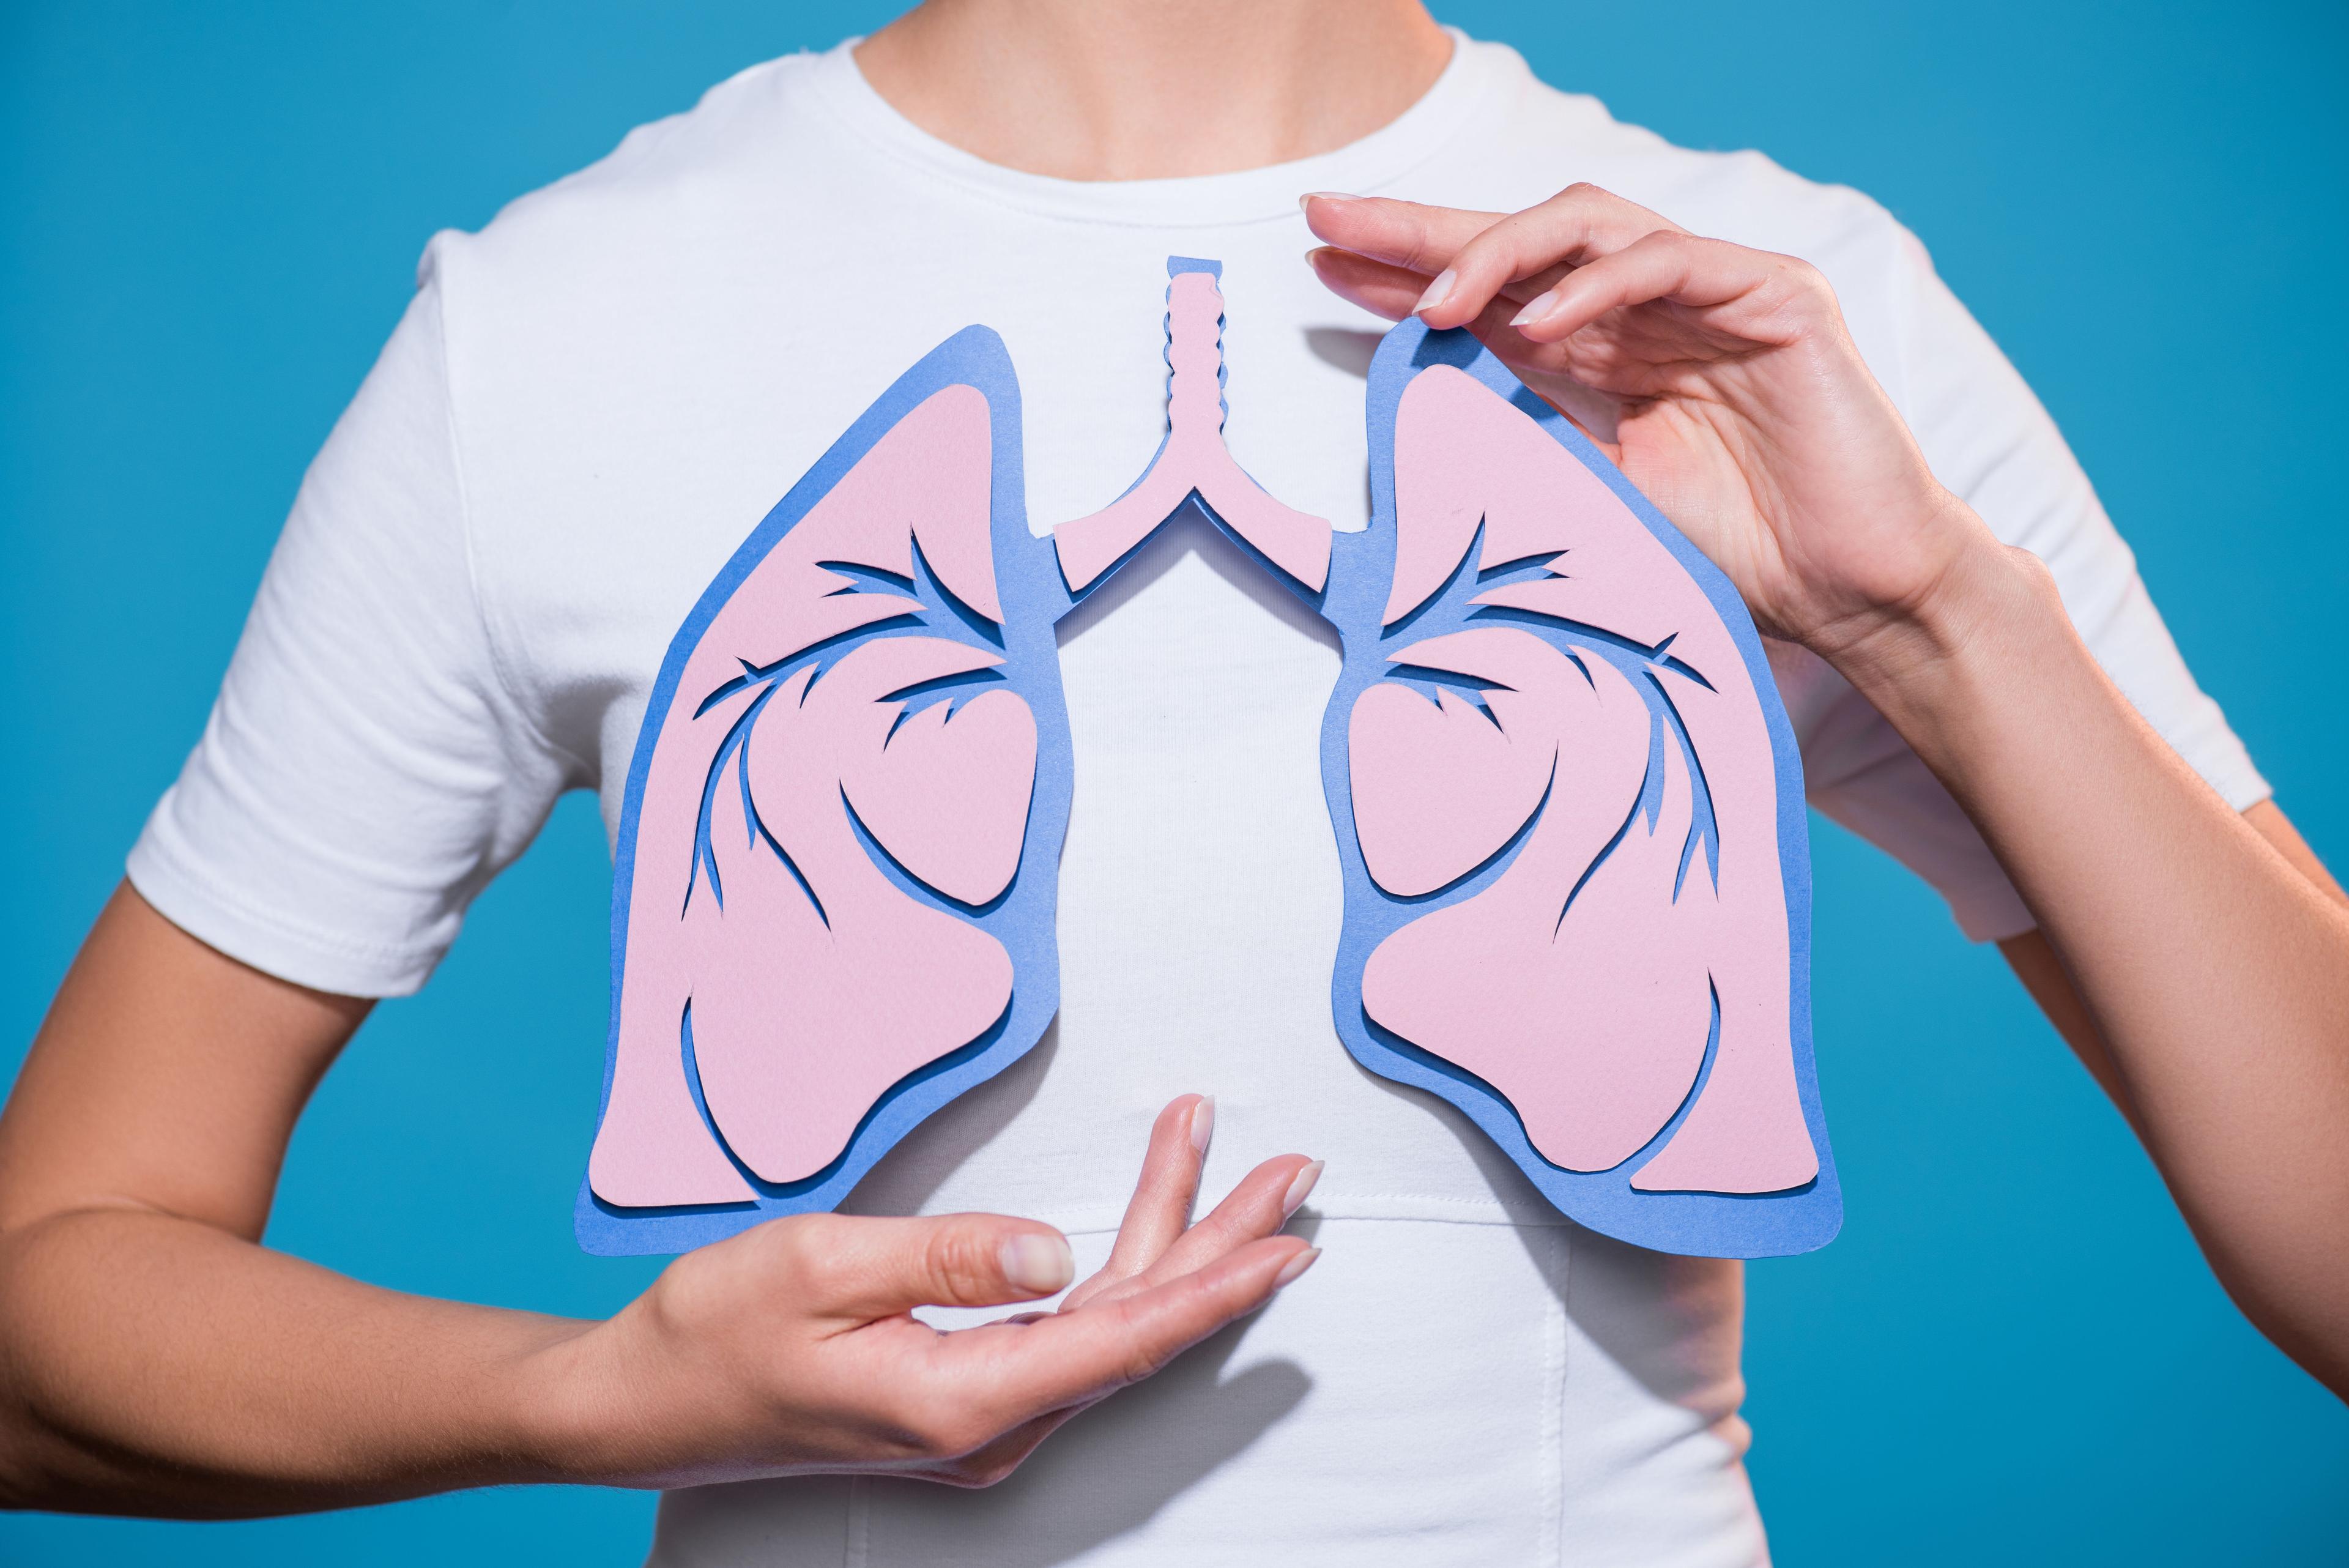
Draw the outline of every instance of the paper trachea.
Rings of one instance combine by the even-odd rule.
[[[1224,441],[1222,296],[1214,272],[1174,265],[1167,295],[1168,431],[1164,442],[1144,475],[1125,494],[1097,514],[1060,524],[1053,535],[1061,571],[1071,592],[1083,592],[1195,497],[1278,569],[1315,593],[1327,583],[1331,528],[1327,521],[1284,505],[1264,491],[1231,457]]]

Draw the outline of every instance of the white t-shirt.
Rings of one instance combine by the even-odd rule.
[[[433,238],[411,309],[306,478],[208,729],[129,858],[132,881],[169,918],[219,949],[286,979],[344,993],[399,995],[424,981],[481,888],[526,846],[562,790],[596,788],[612,826],[647,695],[671,635],[720,564],[787,488],[901,370],[970,322],[1001,333],[1023,390],[1029,512],[1038,529],[1103,506],[1143,471],[1164,430],[1163,302],[1170,253],[1223,261],[1231,450],[1275,496],[1353,529],[1367,519],[1363,374],[1380,323],[1327,294],[1309,272],[1299,193],[1328,189],[1513,210],[1588,179],[1704,233],[1812,259],[1836,285],[1856,338],[1946,483],[2054,569],[2074,618],[2124,691],[2235,807],[2267,793],[2214,704],[2196,689],[2095,497],[2046,415],[1901,228],[1862,195],[1795,179],[1759,155],[1687,152],[1535,79],[1514,51],[1463,38],[1437,85],[1393,124],[1330,155],[1228,176],[1074,183],[992,167],[925,135],[873,93],[844,48],[755,67],[472,234]],[[1567,1223],[1453,1110],[1356,1067],[1328,1015],[1341,882],[1319,770],[1319,725],[1340,664],[1334,635],[1227,544],[1197,526],[1164,536],[1060,628],[1077,778],[1060,886],[1061,1019],[1030,1057],[911,1135],[853,1195],[863,1212],[994,1210],[1037,1216],[1072,1232],[1082,1264],[1106,1252],[1153,1113],[1179,1091],[1219,1096],[1210,1193],[1273,1152],[1325,1156],[1330,1168],[1306,1216],[1328,1255],[1271,1308],[1064,1429],[1004,1487],[976,1494],[895,1480],[796,1480],[671,1494],[653,1556],[674,1564],[1393,1563],[1752,1563],[1765,1552],[1742,1463],[1739,1265],[1643,1253]],[[1772,649],[1816,805],[1930,878],[1978,940],[2032,923],[1973,829],[1884,722],[1814,658]],[[580,1040],[577,1071],[598,1073],[604,1041]]]

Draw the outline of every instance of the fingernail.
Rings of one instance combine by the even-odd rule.
[[[1061,1237],[1029,1233],[1013,1236],[1003,1242],[999,1256],[1005,1279],[1016,1288],[1040,1295],[1061,1291],[1073,1280],[1073,1257],[1068,1242]]]
[[[1453,290],[1456,278],[1453,269],[1447,268],[1437,275],[1413,307],[1413,314],[1423,314],[1442,305]]]
[[[1298,1170],[1283,1199],[1283,1218],[1293,1214],[1313,1190],[1326,1165],[1326,1160],[1313,1160]]]
[[[1211,1142],[1215,1120],[1215,1098],[1211,1096],[1202,1097],[1195,1106],[1190,1123],[1190,1141],[1196,1154],[1204,1159]]]
[[[1276,1276],[1273,1284],[1275,1290],[1286,1287],[1309,1269],[1321,1254],[1321,1249],[1313,1246],[1299,1253],[1288,1262]]]
[[[1531,324],[1551,313],[1560,302],[1557,292],[1553,290],[1545,293],[1527,304],[1509,323],[1514,327],[1521,327]]]
[[[1309,210],[1309,205],[1311,201],[1318,199],[1333,202],[1351,202],[1361,199],[1351,194],[1335,192],[1323,191],[1303,193],[1299,199],[1299,210]]]

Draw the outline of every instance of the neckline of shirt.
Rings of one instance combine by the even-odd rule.
[[[854,59],[854,37],[820,55],[802,57],[806,79],[828,113],[878,150],[925,174],[956,184],[981,197],[1032,214],[1086,223],[1160,228],[1218,227],[1293,218],[1299,195],[1319,189],[1367,194],[1392,183],[1435,154],[1483,117],[1506,112],[1531,75],[1515,50],[1447,28],[1454,40],[1453,55],[1435,82],[1399,117],[1364,137],[1326,153],[1232,173],[1150,180],[1082,182],[1029,172],[988,161],[930,134],[905,117],[871,86]]]

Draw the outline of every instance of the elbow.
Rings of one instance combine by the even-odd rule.
[[[2220,1283],[2251,1325],[2292,1361],[2339,1399],[2349,1404],[2349,1255],[2335,1248],[2299,1248],[2283,1259],[2247,1257],[2205,1232],[2189,1213],[2189,1224],[2203,1241],[2203,1252]]]

